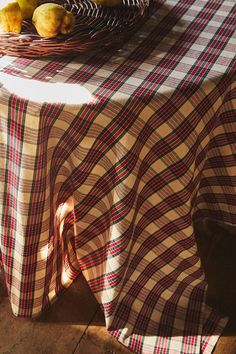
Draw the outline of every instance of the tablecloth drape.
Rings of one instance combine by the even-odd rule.
[[[210,353],[227,320],[205,303],[206,282],[198,253],[193,226],[194,221],[204,217],[216,219],[229,224],[236,224],[236,82],[235,77],[236,29],[236,16],[235,1],[213,0],[159,0],[157,11],[121,49],[114,53],[87,54],[64,58],[45,58],[31,59],[2,56],[0,60],[1,99],[0,122],[0,218],[1,256],[13,312],[17,316],[32,317],[38,315],[82,272],[104,312],[108,331],[136,353],[187,353]]]

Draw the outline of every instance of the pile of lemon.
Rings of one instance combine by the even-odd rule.
[[[48,38],[55,37],[60,34],[69,34],[72,30],[75,23],[75,18],[72,12],[68,11],[62,6],[58,4],[48,2],[38,6],[38,0],[0,0],[0,33],[5,33],[7,32],[20,34],[23,20],[27,19],[31,19],[33,24],[35,27],[37,32],[41,37]],[[91,0],[95,3],[107,6],[120,6],[123,0]]]

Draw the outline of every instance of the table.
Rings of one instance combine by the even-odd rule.
[[[199,257],[193,225],[196,220],[210,218],[232,225],[236,224],[236,70],[236,9],[234,0],[159,0],[157,10],[131,39],[119,50],[95,55],[91,53],[67,58],[44,58],[32,59],[2,56],[0,60],[1,98],[0,137],[0,179],[1,255],[13,313],[17,316],[32,317],[40,315],[78,275],[81,271],[104,312],[108,331],[136,353],[187,353],[210,353],[228,320],[205,302],[207,284]]]

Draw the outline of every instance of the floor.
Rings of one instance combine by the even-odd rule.
[[[105,328],[103,315],[94,297],[91,293],[82,275],[77,280],[43,316],[36,320],[32,320],[16,318],[12,315],[4,283],[3,274],[0,270],[0,354],[131,354],[131,352],[108,334]],[[236,262],[236,258],[232,254],[236,246],[235,230],[228,230],[219,225],[211,225],[210,222],[196,225],[196,232],[199,245],[199,250],[209,283],[208,302],[213,304],[230,316],[230,320],[215,349],[214,354],[236,354]]]

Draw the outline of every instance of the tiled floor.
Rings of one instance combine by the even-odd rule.
[[[109,335],[105,328],[103,315],[96,300],[89,290],[84,278],[80,276],[77,280],[45,314],[36,320],[15,318],[12,314],[7,296],[2,273],[0,271],[0,354],[131,354],[131,352]],[[236,233],[230,230],[224,231],[220,226],[198,225],[196,230],[199,238],[199,246],[209,283],[209,302],[215,303],[225,312],[229,313],[232,318],[217,344],[214,354],[236,354],[236,313],[235,309],[236,301],[236,258],[232,254],[236,247]],[[203,238],[201,231],[207,228],[208,236]]]

